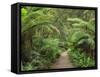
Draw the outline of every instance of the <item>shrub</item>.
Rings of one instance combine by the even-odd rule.
[[[35,38],[33,41],[32,51],[30,52],[32,52],[30,56],[31,58],[30,57],[31,61],[30,62],[26,62],[26,63],[22,65],[22,69],[25,70],[37,70],[38,68],[38,70],[42,69],[46,69],[49,68],[50,64],[58,57],[60,53],[59,50],[60,50],[59,45],[59,39],[49,38],[43,38],[45,39],[41,38]]]
[[[43,42],[44,43],[42,48],[41,49],[41,54],[45,56],[45,58],[50,60],[51,61],[52,61],[56,58],[59,53],[60,48],[59,47],[59,39],[47,38],[49,39],[44,39]]]
[[[92,59],[79,49],[73,49],[75,48],[71,49],[70,48],[69,52],[71,59],[73,63],[76,67],[90,67],[95,66],[95,61]]]

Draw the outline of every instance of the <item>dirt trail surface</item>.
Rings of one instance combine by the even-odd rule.
[[[67,52],[62,52],[60,56],[51,67],[51,69],[64,68],[73,68],[74,67],[71,62],[69,56]]]

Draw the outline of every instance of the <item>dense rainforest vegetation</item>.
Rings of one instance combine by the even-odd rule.
[[[54,63],[57,58],[59,58],[60,54],[64,51],[68,52],[71,61],[75,67],[91,67],[95,65],[95,10],[73,9],[54,8],[50,8],[34,7],[28,6],[26,7],[22,7],[21,10],[21,70],[24,71],[33,70],[50,69],[51,64]]]

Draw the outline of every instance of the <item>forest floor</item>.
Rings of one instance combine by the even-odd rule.
[[[51,65],[51,69],[64,68],[74,68],[73,64],[72,64],[68,54],[66,50],[65,52],[62,52],[59,58]]]

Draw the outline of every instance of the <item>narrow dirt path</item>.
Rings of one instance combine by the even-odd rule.
[[[74,67],[71,62],[69,56],[67,52],[65,51],[66,52],[62,52],[60,56],[52,66],[51,64],[51,69],[64,68],[73,68]]]

